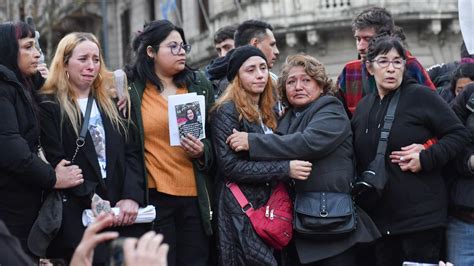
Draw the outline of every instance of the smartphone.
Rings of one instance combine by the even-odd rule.
[[[120,237],[110,242],[109,247],[109,254],[108,261],[106,265],[113,266],[124,265],[124,263],[123,244],[126,238],[124,237]]]

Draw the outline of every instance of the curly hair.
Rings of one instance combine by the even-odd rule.
[[[296,55],[288,56],[282,68],[278,82],[278,90],[281,92],[282,98],[285,102],[288,102],[285,85],[289,76],[290,70],[295,67],[303,67],[305,72],[313,79],[314,79],[323,91],[323,94],[328,95],[337,95],[337,89],[334,85],[332,81],[328,76],[325,69],[324,65],[315,58],[309,55],[301,54]]]
[[[352,30],[354,31],[367,28],[374,28],[376,33],[385,32],[393,32],[395,25],[392,16],[390,12],[384,8],[380,7],[370,7],[370,8],[363,10],[360,14],[356,16],[352,22]]]

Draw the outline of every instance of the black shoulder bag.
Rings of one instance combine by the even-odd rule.
[[[395,93],[389,104],[384,120],[384,124],[380,134],[380,137],[375,158],[368,166],[368,167],[361,175],[357,177],[352,189],[352,195],[356,197],[369,192],[375,192],[377,197],[381,196],[388,180],[385,167],[385,158],[388,139],[393,122],[396,109],[400,95],[400,88]]]
[[[27,243],[29,248],[32,253],[39,257],[45,257],[47,249],[51,242],[60,230],[62,223],[63,205],[61,204],[67,200],[61,190],[52,190],[43,202],[38,214],[38,216],[33,224],[28,236]],[[76,141],[76,149],[74,155],[71,160],[71,164],[74,161],[78,151],[85,143],[85,138],[87,133],[90,115],[93,101],[93,97],[89,96],[83,123],[81,129],[80,135]]]
[[[294,205],[294,232],[299,236],[303,238],[326,240],[333,240],[345,237],[356,229],[357,219],[354,203],[349,193],[331,192],[297,192]]]

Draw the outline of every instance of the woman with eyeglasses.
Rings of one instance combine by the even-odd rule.
[[[444,238],[444,230],[447,220],[447,199],[446,190],[441,173],[442,166],[455,157],[469,141],[468,132],[443,99],[427,87],[419,84],[405,76],[405,50],[398,38],[385,35],[374,38],[370,43],[365,63],[369,72],[375,79],[377,91],[364,97],[358,105],[352,121],[357,168],[359,174],[366,170],[370,162],[374,159],[388,106],[395,94],[399,93],[399,99],[389,137],[385,157],[385,169],[388,180],[381,197],[373,206],[366,210],[377,225],[383,236],[375,242],[374,249],[376,265],[401,265],[403,261],[411,261],[437,264],[440,258],[440,252]],[[402,148],[415,143],[423,143],[434,137],[438,138],[438,142],[420,152],[400,156]]]
[[[211,179],[210,172],[213,161],[212,147],[209,139],[198,139],[189,134],[181,139],[181,146],[170,146],[168,115],[168,96],[187,93],[195,93],[205,96],[207,110],[213,102],[212,86],[202,73],[193,71],[186,65],[186,54],[190,52],[191,47],[186,41],[183,30],[166,20],[157,20],[146,25],[132,43],[136,55],[134,63],[125,68],[129,79],[131,103],[131,118],[139,128],[142,147],[141,159],[143,160],[148,189],[149,203],[157,207],[157,218],[154,223],[154,230],[164,235],[164,242],[170,245],[168,260],[169,265],[207,265],[209,254],[209,236],[212,232],[211,225],[212,216],[210,195]]]

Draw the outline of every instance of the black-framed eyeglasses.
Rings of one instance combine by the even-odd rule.
[[[387,68],[391,63],[394,68],[398,69],[402,68],[405,64],[406,61],[403,59],[399,59],[389,60],[385,58],[380,58],[378,59],[370,61],[373,62],[377,63],[378,66],[382,68]]]
[[[191,47],[193,47],[189,44],[181,43],[179,44],[175,42],[173,42],[167,45],[162,45],[159,47],[169,47],[172,54],[173,55],[179,55],[181,49],[183,49],[187,55],[191,51]]]

